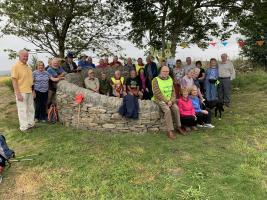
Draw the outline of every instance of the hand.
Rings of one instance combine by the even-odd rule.
[[[167,104],[170,108],[172,106],[172,102],[170,101],[168,101]]]
[[[32,93],[34,100],[36,97],[36,93],[33,89]]]
[[[59,77],[59,80],[64,80],[66,78],[64,77]]]
[[[16,96],[17,100],[23,102],[24,98],[23,100],[23,97],[19,91],[17,94],[16,92]]]
[[[202,110],[202,113],[206,115],[208,115],[208,111],[206,110]]]

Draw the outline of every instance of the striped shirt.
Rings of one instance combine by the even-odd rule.
[[[49,84],[49,80],[51,76],[47,71],[42,71],[42,72],[38,70],[35,70],[33,73],[34,86],[34,90],[36,90],[40,92],[47,92],[48,90]]]

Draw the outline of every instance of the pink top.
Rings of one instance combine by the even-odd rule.
[[[178,101],[178,105],[181,117],[182,116],[191,116],[195,115],[195,110],[193,106],[191,98],[190,100],[188,97],[186,101],[185,99],[181,97]]]

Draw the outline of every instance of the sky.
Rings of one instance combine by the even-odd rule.
[[[237,58],[239,53],[239,48],[237,44],[236,39],[240,35],[234,35],[228,40],[228,45],[224,47],[219,40],[215,39],[213,40],[217,43],[216,47],[210,46],[204,51],[199,48],[195,45],[190,45],[190,48],[183,49],[180,47],[177,48],[176,53],[176,59],[180,59],[185,63],[185,58],[191,56],[193,61],[200,60],[209,60],[210,58],[214,58],[219,59],[222,53],[227,53],[231,59]],[[0,38],[0,71],[10,70],[12,66],[15,62],[15,60],[8,60],[8,53],[3,51],[6,49],[11,49],[17,51],[24,48],[31,49],[37,48],[35,46],[15,36],[4,36]],[[145,58],[143,50],[137,48],[129,41],[120,41],[121,45],[123,49],[122,55],[126,54],[127,57],[138,58],[138,57]],[[52,55],[46,54],[37,54],[38,59],[44,61],[45,65],[48,59]],[[93,62],[98,63],[99,58],[93,56]],[[89,52],[83,52],[88,55],[92,54],[88,51]]]

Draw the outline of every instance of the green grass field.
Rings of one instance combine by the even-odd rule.
[[[18,130],[18,123],[14,97],[8,87],[2,84],[0,88],[1,99],[0,104],[0,131],[5,133],[9,146],[15,150],[18,156],[37,154],[32,161],[26,161],[13,164],[11,168],[5,171],[3,182],[0,186],[0,199],[6,200],[13,199],[102,199],[149,199],[153,200],[158,199],[215,200],[267,200],[267,74],[263,72],[256,72],[240,77],[234,81],[234,90],[232,108],[227,108],[221,121],[214,119],[213,124],[217,127],[213,130],[203,129],[197,131],[186,137],[178,136],[176,140],[170,141],[164,133],[156,134],[151,133],[139,135],[133,133],[125,134],[117,134],[90,132],[67,128],[60,125],[50,125],[40,124],[38,129],[26,134],[21,134]]]

